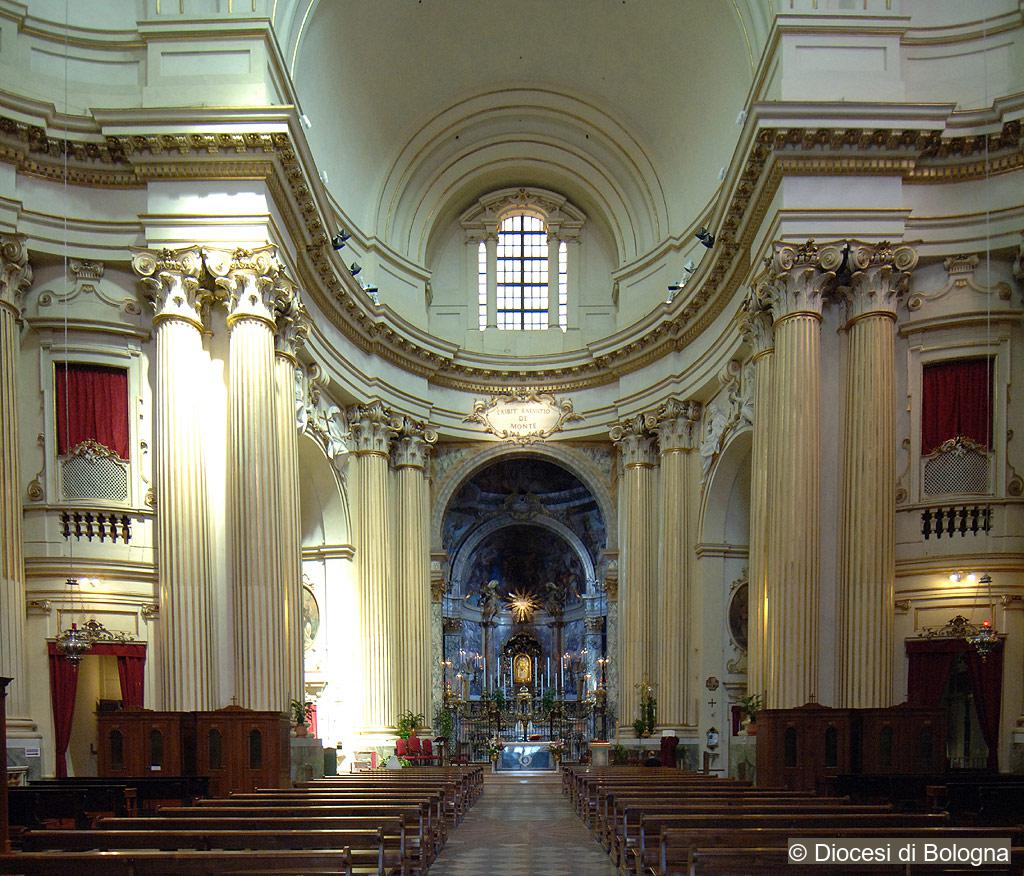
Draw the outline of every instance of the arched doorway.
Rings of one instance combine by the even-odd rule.
[[[448,588],[442,602],[443,633],[439,658],[443,663],[444,705],[458,704],[460,745],[470,757],[479,757],[484,743],[495,731],[514,739],[524,735],[565,737],[570,746],[580,749],[588,739],[601,734],[594,722],[606,695],[601,660],[609,653],[605,624],[608,602],[598,581],[607,543],[605,516],[593,491],[567,466],[551,460],[516,454],[498,458],[475,470],[450,494],[441,519],[442,546],[448,559]]]

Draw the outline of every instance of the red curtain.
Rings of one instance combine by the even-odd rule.
[[[967,668],[983,738],[988,748],[988,769],[998,770],[998,746],[1001,705],[1001,687],[1003,663],[1003,652],[1001,647],[996,648],[984,661],[973,647],[969,647],[966,651]]]
[[[987,448],[991,448],[992,430],[992,379],[993,361],[987,358],[932,363],[923,367],[921,439],[921,452],[926,455],[951,438],[966,437]]]
[[[49,644],[49,661],[52,705],[55,735],[56,773],[57,778],[67,778],[66,755],[69,745],[72,728],[78,677],[78,666],[57,653],[55,642]]]
[[[122,698],[122,708],[127,709],[143,709],[144,695],[144,673],[146,649],[144,645],[119,645],[117,649],[117,662]]]
[[[962,641],[953,639],[935,639],[917,642],[906,642],[908,658],[908,701],[909,705],[931,708],[938,707],[945,691],[954,662],[965,646]]]
[[[92,439],[113,451],[122,459],[129,459],[128,391],[127,371],[123,369],[71,363],[55,364],[56,410],[58,453],[63,456],[85,440]]]

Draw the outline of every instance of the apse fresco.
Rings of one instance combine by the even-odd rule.
[[[503,597],[514,591],[529,593],[537,597],[543,609],[552,614],[578,601],[581,592],[585,590],[586,578],[578,554],[558,535],[540,526],[510,525],[497,530],[485,537],[471,554],[462,592],[479,601],[482,587],[490,581],[498,581],[498,593]]]

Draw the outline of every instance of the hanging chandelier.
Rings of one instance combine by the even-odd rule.
[[[79,629],[77,623],[72,622],[68,628],[60,632],[56,638],[56,646],[57,652],[74,665],[78,665],[83,657],[93,648],[93,638],[91,633]],[[74,608],[74,594],[79,584],[78,578],[70,577],[65,582],[72,595],[71,608]]]
[[[990,610],[990,619],[983,621],[981,625],[972,627],[965,636],[965,640],[976,649],[981,659],[985,660],[999,645],[998,633],[991,620],[994,615],[994,605],[991,598],[991,576],[986,573],[981,576],[979,584],[987,585]]]

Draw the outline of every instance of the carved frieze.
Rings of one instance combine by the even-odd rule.
[[[16,314],[20,313],[22,295],[30,287],[33,277],[33,271],[28,259],[28,252],[24,242],[24,237],[19,235],[0,234],[0,306],[6,306],[14,310]]]

